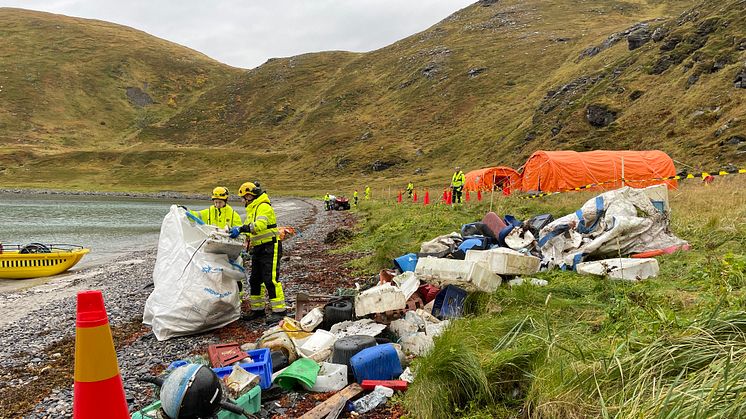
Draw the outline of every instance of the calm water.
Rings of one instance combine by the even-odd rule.
[[[42,195],[21,196],[20,194],[0,194],[0,242],[25,244],[32,242],[77,244],[90,248],[91,252],[87,255],[75,266],[75,270],[107,262],[125,252],[156,247],[161,223],[172,204],[179,203],[197,211],[210,205],[210,201],[166,200],[112,197]],[[244,218],[244,211],[240,203],[232,205]]]

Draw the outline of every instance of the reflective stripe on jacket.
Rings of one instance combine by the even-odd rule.
[[[452,177],[451,187],[460,187],[464,185],[465,180],[463,171],[458,171],[460,172],[455,172]]]
[[[233,208],[226,204],[224,208],[216,208],[214,205],[201,211],[189,211],[194,215],[201,219],[206,224],[212,225],[221,228],[229,227],[229,228],[241,226],[242,225],[240,216]]]
[[[276,221],[276,216],[266,192],[262,194],[252,201],[246,208],[246,217],[244,225],[250,225],[249,238],[252,246],[255,246],[270,242],[278,239],[279,231]]]

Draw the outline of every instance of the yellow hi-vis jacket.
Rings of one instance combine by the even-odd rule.
[[[229,228],[242,226],[240,216],[233,208],[226,204],[224,208],[216,208],[214,205],[201,211],[189,211],[194,215],[204,222],[205,224],[212,225],[220,228],[224,228],[227,226]]]
[[[266,193],[262,193],[246,207],[246,216],[244,224],[241,228],[241,232],[248,232],[251,246],[256,246],[276,240],[279,240],[279,230],[276,221],[276,216],[269,199]]]
[[[414,187],[413,183],[409,182],[406,188],[406,189],[409,193],[409,191],[413,191]]]
[[[460,172],[454,172],[453,177],[452,175],[451,187],[455,187],[456,188],[461,187],[464,185],[465,181],[465,177],[463,171],[458,171]]]

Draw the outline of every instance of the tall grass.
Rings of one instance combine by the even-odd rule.
[[[733,177],[709,186],[683,182],[679,190],[670,191],[672,232],[692,243],[693,250],[659,257],[660,276],[636,283],[621,282],[557,271],[536,274],[550,283],[545,287],[502,287],[492,294],[473,294],[467,301],[467,316],[457,320],[435,343],[434,351],[412,364],[417,378],[402,402],[412,417],[520,417],[541,418],[742,417],[746,408],[743,392],[746,381],[746,254],[746,188],[743,184],[744,177]],[[366,220],[352,246],[359,250],[380,248],[358,266],[372,272],[391,263],[389,258],[418,249],[420,242],[456,230],[462,223],[479,219],[488,208],[489,203],[473,204],[456,211],[446,207],[426,208],[380,202],[362,211]],[[564,194],[540,200],[499,199],[493,204],[496,212],[526,218],[543,212],[558,216],[571,213],[595,193]]]

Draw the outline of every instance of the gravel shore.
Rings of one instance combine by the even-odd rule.
[[[109,264],[62,276],[40,286],[0,296],[0,417],[55,418],[72,416],[72,406],[76,296],[78,290],[91,289],[102,290],[115,342],[120,370],[131,411],[152,403],[152,386],[138,381],[137,377],[160,372],[172,361],[204,353],[208,345],[234,340],[244,343],[259,335],[263,326],[237,321],[217,331],[158,342],[147,326],[142,325],[142,315],[145,301],[152,290],[152,272],[156,255],[155,248],[126,255]],[[340,286],[349,286],[363,278],[355,278],[342,264],[352,256],[328,254],[329,245],[323,243],[327,234],[337,228],[354,225],[352,215],[344,212],[325,212],[318,201],[294,199],[298,210],[284,216],[279,223],[299,228],[300,234],[284,243],[282,275],[286,296],[292,301],[298,291],[329,292]]]

